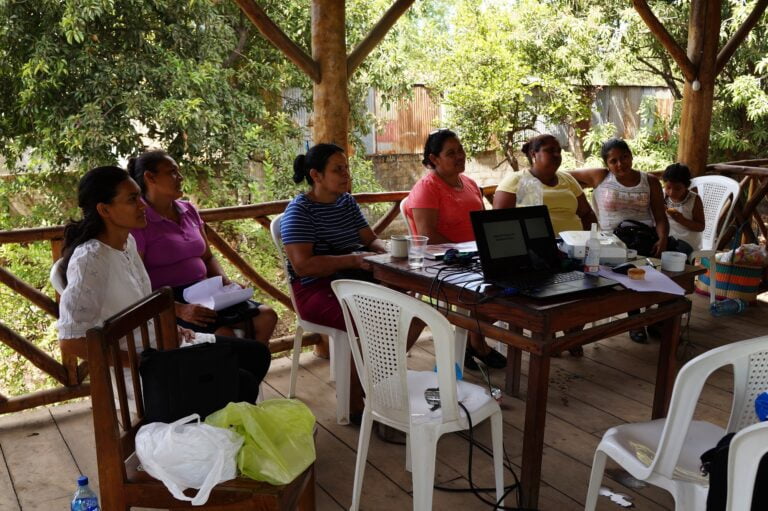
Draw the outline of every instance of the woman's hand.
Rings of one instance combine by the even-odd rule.
[[[374,252],[355,252],[352,254],[355,258],[356,268],[368,271],[372,271],[372,266],[367,260],[366,262],[364,258],[375,255],[377,254]]]
[[[191,330],[177,325],[177,335],[179,344],[186,342],[190,342],[190,343],[194,340],[195,336],[195,332]]]
[[[652,247],[653,251],[653,256],[660,258],[663,251],[666,251],[667,245],[667,237],[658,240]]]
[[[182,304],[177,302],[175,306],[176,317],[182,319],[187,322],[199,326],[204,327],[216,320],[217,316],[215,311],[197,304]]]

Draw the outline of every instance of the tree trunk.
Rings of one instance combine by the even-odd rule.
[[[345,30],[345,0],[312,0],[312,57],[320,66],[320,82],[314,84],[313,94],[314,114],[313,138],[314,143],[334,143],[342,147],[348,155],[349,113],[350,109],[348,96],[347,77],[347,64]]]
[[[690,81],[686,80],[683,93],[683,102],[679,134],[678,161],[689,166],[694,177],[703,174],[707,164],[716,72],[716,66],[721,20],[721,0],[693,0],[691,8],[687,54],[698,73],[696,78],[700,86],[699,90],[695,91]]]

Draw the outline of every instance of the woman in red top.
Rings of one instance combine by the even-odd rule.
[[[428,237],[430,244],[465,242],[475,240],[470,219],[469,212],[484,209],[482,194],[478,185],[470,178],[464,175],[466,160],[466,154],[456,134],[449,129],[441,129],[430,134],[425,144],[423,164],[429,171],[413,187],[408,197],[405,209],[414,232]]]
[[[482,193],[478,185],[470,178],[464,175],[466,160],[466,154],[456,134],[449,129],[441,129],[430,134],[425,144],[423,164],[429,171],[413,187],[407,199],[405,210],[414,234],[428,236],[430,244],[467,242],[475,239],[469,212],[484,209]],[[490,367],[497,368],[504,368],[507,362],[505,357],[487,345],[483,336],[476,332],[469,332],[469,342],[465,357],[465,368],[477,370],[478,366],[472,357],[477,357]]]

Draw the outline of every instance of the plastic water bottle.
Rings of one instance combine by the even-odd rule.
[[[601,247],[596,223],[592,223],[591,227],[590,236],[585,246],[584,271],[586,273],[597,273],[599,270]]]
[[[88,477],[82,475],[77,479],[78,486],[71,504],[71,511],[99,511],[100,509],[97,495],[92,491],[88,485],[89,482]]]
[[[519,207],[542,205],[543,203],[543,191],[541,182],[533,175],[528,170],[524,170],[519,183],[516,195],[516,206]]]
[[[716,301],[710,305],[710,314],[717,317],[741,313],[746,307],[746,303],[740,299],[724,299],[726,300]]]

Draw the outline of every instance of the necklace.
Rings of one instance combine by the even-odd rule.
[[[435,174],[445,183],[450,187],[458,191],[460,191],[464,189],[464,184],[462,180],[461,180],[459,176],[457,176],[458,183],[457,184],[453,184],[447,181],[440,173],[435,170],[434,169]]]

